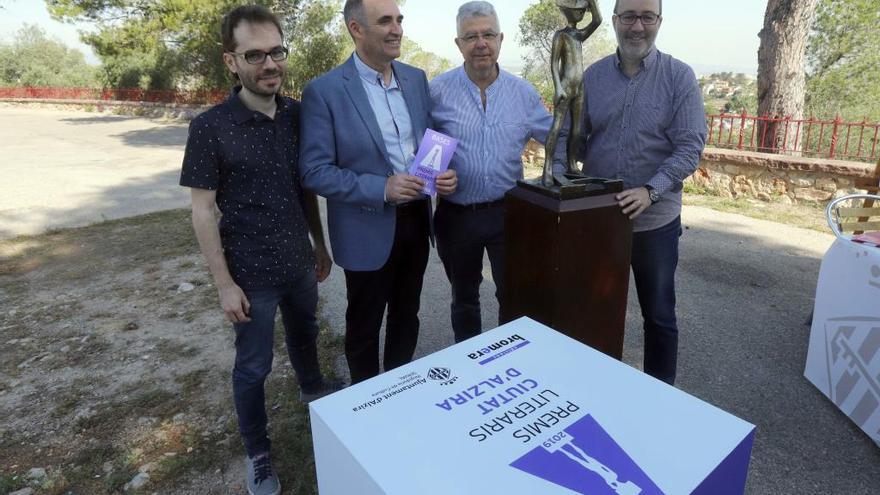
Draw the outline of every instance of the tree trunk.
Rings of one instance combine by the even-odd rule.
[[[760,42],[758,53],[758,115],[764,117],[796,120],[803,119],[805,88],[805,48],[818,0],[768,0],[763,27],[759,34]],[[756,140],[759,151],[772,152],[801,150],[800,145],[797,141],[797,123],[777,122],[763,122],[758,125]]]

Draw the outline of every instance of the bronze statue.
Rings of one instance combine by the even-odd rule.
[[[555,88],[554,105],[554,120],[546,141],[544,170],[541,182],[543,186],[550,187],[554,185],[552,166],[560,130],[564,123],[566,114],[570,114],[570,130],[567,141],[566,172],[570,174],[580,174],[576,164],[577,153],[582,132],[583,74],[582,43],[600,26],[602,20],[596,0],[557,0],[557,4],[569,24],[556,32],[553,39],[550,65]],[[591,22],[581,30],[576,27],[583,18],[588,8],[591,15]]]

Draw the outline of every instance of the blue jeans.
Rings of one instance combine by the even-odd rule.
[[[309,269],[287,285],[274,288],[244,291],[250,303],[250,322],[234,324],[236,353],[232,379],[234,400],[240,429],[248,456],[270,451],[270,443],[267,431],[264,382],[272,367],[276,309],[280,309],[282,318],[288,355],[303,392],[314,392],[322,386],[322,378],[318,362],[316,341],[318,333],[316,314],[318,298],[316,274]]]
[[[682,232],[680,216],[671,222],[655,230],[633,233],[633,239],[631,264],[644,323],[645,342],[644,347],[644,372],[671,385],[675,382],[677,362],[678,331],[675,310],[675,287],[674,278],[679,256],[679,238]]]

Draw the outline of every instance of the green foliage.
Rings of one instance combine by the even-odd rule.
[[[92,24],[96,29],[83,35],[83,41],[93,47],[102,62],[101,84],[110,87],[137,87],[145,89],[209,89],[228,87],[233,81],[222,61],[220,22],[223,15],[237,5],[252,3],[264,5],[277,14],[284,28],[285,42],[291,50],[287,65],[288,76],[284,90],[297,96],[308,81],[334,67],[350,54],[353,46],[349,36],[341,21],[342,0],[45,0],[50,13],[57,20]],[[424,68],[431,77],[451,67],[450,62],[422,49],[404,38],[402,61]],[[0,50],[0,62],[4,55]]]
[[[106,1],[84,0],[45,0],[52,17],[61,21],[91,23],[96,29],[83,37],[83,41],[92,46],[103,63],[102,83],[114,87],[138,87],[148,89],[204,89],[230,86],[232,80],[222,61],[222,49],[220,37],[220,21],[223,15],[237,5],[252,3],[265,5],[280,17],[285,33],[285,41],[291,49],[291,58],[288,64],[290,75],[287,89],[297,93],[306,81],[332,67],[341,48],[341,38],[332,23],[341,9],[339,0],[116,0]]]
[[[25,24],[16,34],[13,41],[8,44],[0,44],[0,85],[14,86],[90,87],[96,85],[95,68],[87,64],[82,52],[68,47],[58,40],[48,38],[44,30],[36,25]]]
[[[95,52],[102,61],[100,80],[103,86],[119,88],[174,89],[178,74],[177,68],[179,61],[178,56],[157,39],[148,39],[135,26],[118,28],[109,28],[99,34],[83,35],[83,41],[92,46]],[[146,38],[147,42],[141,43],[138,38]]]
[[[524,56],[524,65],[521,74],[524,79],[528,81],[534,86],[542,100],[548,104],[552,103],[554,92],[554,88],[549,67],[543,64],[533,56]]]
[[[453,65],[451,61],[423,49],[415,42],[406,37],[405,31],[401,46],[401,55],[399,61],[419,68],[425,71],[429,81],[438,75],[450,69]],[[353,52],[355,48],[353,40],[350,37],[344,24],[340,23],[340,32],[343,38],[342,46],[337,64],[345,61]],[[398,4],[403,4],[402,0],[398,0]]]
[[[342,55],[348,35],[344,31],[339,13],[342,5],[335,1],[311,1],[304,4],[299,14],[288,24],[287,35],[291,51],[287,66],[288,75],[287,82],[294,94],[299,94],[309,80],[323,73],[337,65]]]
[[[519,22],[520,42],[534,51],[533,56],[543,64],[549,66],[549,59],[552,48],[552,39],[555,31],[565,26],[565,20],[554,0],[542,0],[529,6],[524,13]]]
[[[757,93],[755,90],[755,84],[752,83],[751,91],[739,92],[734,94],[730,99],[726,107],[728,113],[738,113],[745,112],[750,115],[755,115],[757,112]]]
[[[880,121],[880,32],[880,10],[876,0],[820,0],[807,49],[808,72],[806,104],[808,115],[813,114],[816,118],[831,119],[838,115],[845,121],[859,121],[863,118],[873,121]]]
[[[704,95],[704,103],[708,113],[716,113],[739,114],[744,111],[750,115],[755,115],[757,111],[757,95],[756,80],[742,73],[723,72],[701,77],[699,82]]]
[[[565,19],[554,0],[541,0],[527,8],[519,22],[519,42],[533,50],[524,59],[523,77],[534,85],[542,99],[548,103],[552,102],[554,91],[549,61],[552,48],[552,40],[555,32],[566,25]],[[584,68],[605,56],[613,53],[616,47],[610,28],[610,21],[604,19],[602,24],[583,45]],[[585,16],[582,26],[590,22],[589,16]]]
[[[7,476],[6,474],[0,473],[0,494],[8,494],[23,488],[27,486],[27,481],[23,475],[19,476]]]
[[[401,47],[401,61],[420,68],[424,70],[429,80],[444,72],[452,68],[452,62],[431,52],[425,51],[416,43],[405,37]]]

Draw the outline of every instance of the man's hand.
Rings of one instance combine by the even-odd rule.
[[[422,192],[425,185],[425,181],[415,176],[407,174],[395,174],[388,178],[385,185],[385,198],[387,202],[393,203],[413,200],[422,197]]]
[[[652,204],[650,199],[649,190],[645,187],[637,187],[639,188],[629,189],[622,192],[615,197],[624,214],[629,216],[631,220],[636,218]]]
[[[450,170],[448,169],[436,177],[435,185],[437,192],[440,196],[447,196],[454,193],[457,187],[457,174],[455,170]]]
[[[333,262],[325,246],[320,245],[315,248],[316,268],[316,276],[318,282],[322,282],[327,279],[331,271]]]
[[[250,304],[242,289],[234,283],[229,285],[218,288],[221,306],[228,319],[234,323],[246,323],[251,321],[249,316]]]

